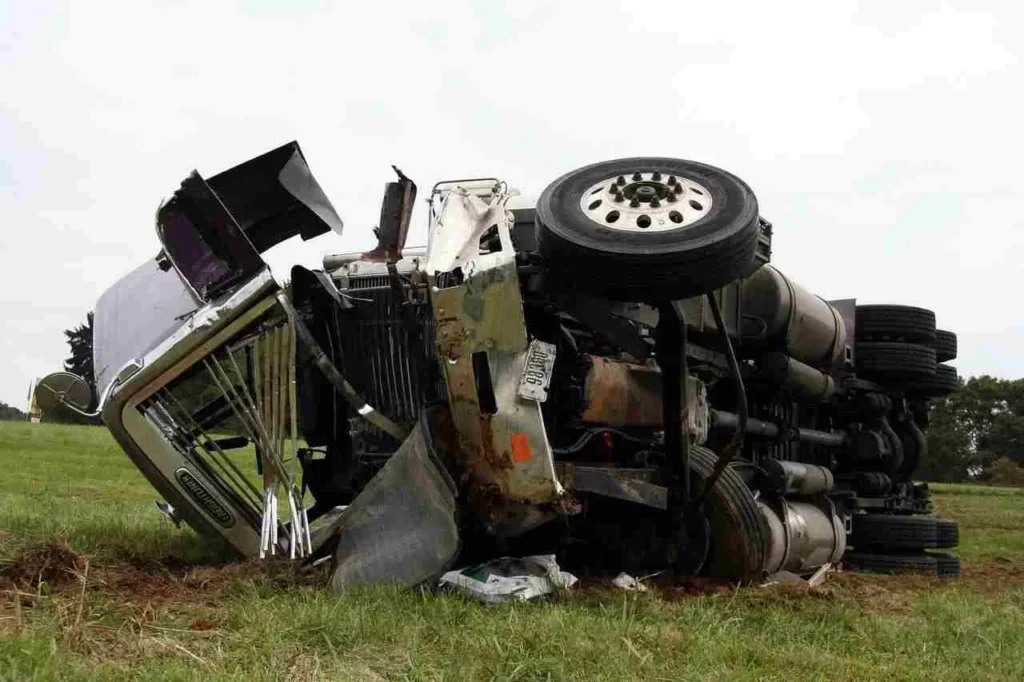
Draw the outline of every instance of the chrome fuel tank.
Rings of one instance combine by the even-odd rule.
[[[765,265],[743,282],[741,294],[741,307],[744,319],[743,338],[780,342],[785,353],[795,359],[815,367],[829,369],[839,364],[844,356],[847,339],[847,329],[842,315],[829,303],[790,280],[772,265]]]

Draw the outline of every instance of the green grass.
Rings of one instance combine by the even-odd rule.
[[[963,581],[838,574],[816,590],[781,586],[728,589],[696,594],[665,586],[645,595],[585,587],[546,602],[486,607],[449,595],[390,588],[365,589],[332,596],[312,578],[292,575],[286,567],[229,564],[186,529],[176,529],[152,507],[156,495],[102,428],[0,423],[0,562],[23,560],[58,537],[89,560],[77,563],[75,575],[0,596],[0,679],[276,680],[351,679],[516,679],[919,680],[1024,678],[1024,568],[1024,490],[935,485],[937,509],[960,520],[965,574]]]

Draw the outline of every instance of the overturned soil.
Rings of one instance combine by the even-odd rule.
[[[37,590],[44,584],[53,589],[59,589],[79,582],[78,576],[85,570],[87,560],[72,550],[64,543],[53,541],[43,545],[27,548],[18,552],[12,560],[0,563],[0,588],[5,589]]]
[[[33,596],[43,591],[54,595],[85,590],[106,594],[126,604],[178,603],[214,606],[234,586],[244,582],[277,588],[324,587],[327,581],[327,565],[314,569],[299,568],[287,560],[238,562],[212,565],[185,565],[174,557],[113,563],[96,561],[75,552],[63,542],[56,541],[20,550],[10,561],[0,562],[0,589],[7,602],[17,595],[29,606]],[[741,587],[701,577],[687,578],[658,575],[644,581],[660,599],[671,602],[700,597],[731,595],[748,605],[766,608],[803,608],[821,602],[847,603],[853,608],[875,612],[906,612],[923,592],[956,585],[997,597],[1007,587],[1024,585],[1024,565],[1001,561],[963,563],[961,579],[951,579],[916,575],[892,576],[839,570],[828,575],[822,584],[814,587],[798,584],[775,584]],[[574,593],[584,598],[600,598],[615,589],[609,579],[584,577]],[[207,630],[214,626],[200,618],[193,625],[194,630]]]
[[[229,587],[245,581],[282,588],[325,584],[323,572],[298,568],[286,560],[254,561],[199,566],[183,564],[174,557],[168,557],[164,560],[137,560],[125,562],[101,562],[76,553],[64,543],[56,541],[20,550],[11,560],[0,563],[0,590],[7,594],[33,595],[43,591],[54,594],[85,589],[108,593],[125,602],[205,602],[213,600]]]

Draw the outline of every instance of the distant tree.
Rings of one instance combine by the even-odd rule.
[[[71,355],[64,363],[64,370],[82,377],[88,383],[95,401],[97,397],[93,361],[93,327],[94,317],[93,312],[87,312],[86,323],[64,331],[65,336],[71,351]],[[101,420],[97,418],[90,419],[69,414],[62,414],[58,419],[75,423],[102,424]],[[51,420],[44,414],[43,421]]]
[[[1024,464],[1024,379],[1012,380],[999,379],[989,376],[979,376],[967,380],[956,393],[934,401],[929,412],[928,454],[919,471],[919,476],[928,480],[947,481],[965,480],[973,475],[983,477],[1001,460],[1007,460],[998,467],[1004,474],[1008,463]]]
[[[64,369],[85,379],[95,395],[95,377],[93,363],[93,323],[94,317],[93,312],[88,312],[85,324],[63,331],[71,350],[71,355],[64,363]]]
[[[968,480],[973,457],[972,436],[962,415],[960,391],[949,396],[933,400],[929,410],[927,436],[927,453],[915,473],[915,477],[930,481],[956,482]]]
[[[27,421],[27,414],[15,407],[9,405],[2,401],[0,401],[0,421]]]

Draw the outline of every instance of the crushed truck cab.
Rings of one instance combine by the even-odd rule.
[[[842,560],[869,568],[910,553],[939,570],[929,550],[956,544],[949,521],[933,518],[927,486],[912,479],[925,450],[928,402],[956,389],[954,334],[936,329],[932,311],[913,307],[823,300],[770,265],[773,226],[760,215],[756,195],[739,177],[708,165],[671,158],[629,158],[592,164],[555,179],[533,204],[495,177],[437,183],[426,198],[430,224],[425,248],[405,245],[418,187],[400,171],[386,186],[376,243],[357,253],[325,255],[322,269],[292,268],[282,289],[261,256],[282,240],[340,231],[343,223],[294,142],[207,179],[194,170],[157,210],[160,252],[107,290],[96,306],[95,366],[102,419],[133,462],[169,503],[172,516],[252,557],[334,558],[333,588],[368,582],[418,583],[435,578],[454,564],[506,550],[557,555],[560,562],[585,572],[664,571],[747,582],[783,571],[805,576]]]

